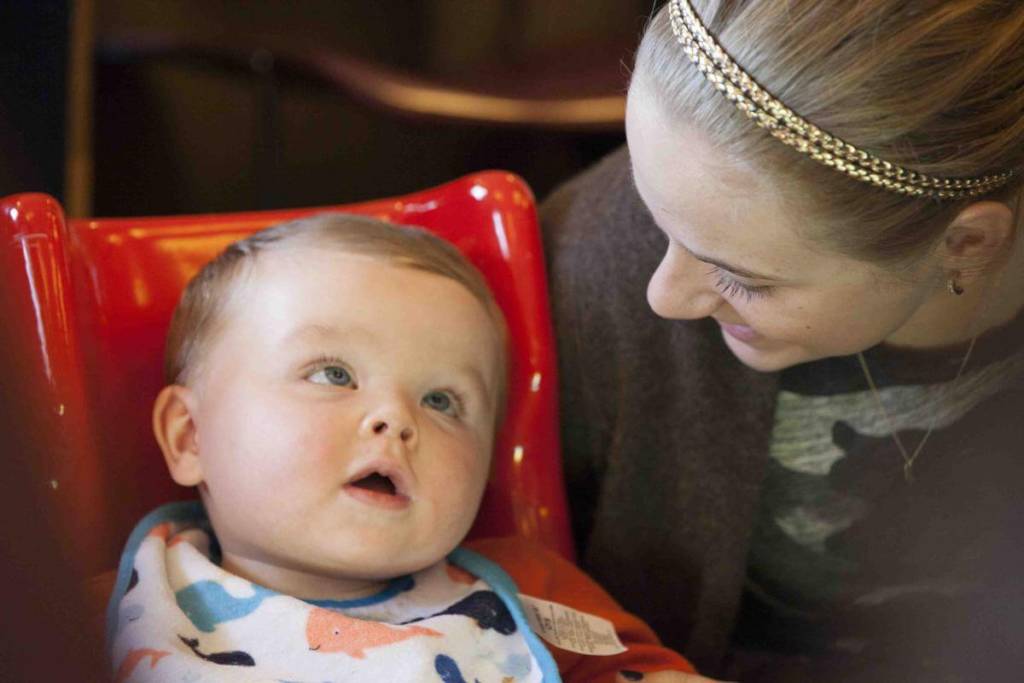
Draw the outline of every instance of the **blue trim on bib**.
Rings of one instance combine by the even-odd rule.
[[[552,655],[529,625],[522,606],[518,598],[518,589],[512,578],[497,564],[477,553],[466,548],[458,547],[447,557],[452,563],[485,581],[494,592],[501,598],[523,636],[532,654],[541,667],[543,683],[561,683],[560,675]]]
[[[201,502],[197,500],[170,503],[160,506],[145,516],[136,526],[130,535],[120,559],[118,571],[113,592],[107,607],[106,624],[106,647],[108,654],[112,646],[118,622],[118,611],[120,603],[128,589],[134,567],[135,557],[142,542],[153,528],[162,523],[169,522],[205,522],[207,518]]]
[[[304,601],[310,604],[327,609],[340,610],[367,606],[382,603],[402,593],[411,590],[416,584],[411,576],[405,575],[391,580],[380,592],[366,597],[347,600],[333,600],[329,599],[317,600],[308,599]]]

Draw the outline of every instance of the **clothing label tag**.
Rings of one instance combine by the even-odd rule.
[[[604,618],[582,612],[557,603],[519,594],[519,598],[523,605],[525,614],[532,629],[547,642],[561,649],[585,655],[607,656],[621,653],[628,650],[620,641],[612,623]]]

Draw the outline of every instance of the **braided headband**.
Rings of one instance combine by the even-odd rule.
[[[791,110],[767,92],[728,55],[706,30],[688,0],[670,0],[669,14],[672,30],[687,56],[714,87],[757,125],[785,144],[821,163],[842,172],[855,179],[893,192],[916,197],[928,197],[942,200],[971,197],[986,193],[1007,183],[1013,174],[1012,170],[997,174],[973,178],[942,178],[914,171],[881,159],[823,131]]]

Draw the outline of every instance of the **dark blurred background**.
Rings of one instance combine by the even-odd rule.
[[[238,0],[4,0],[0,5],[4,53],[0,94],[0,196],[32,189],[58,195],[71,215],[142,215],[254,209],[341,203],[413,191],[483,168],[505,168],[523,175],[539,196],[622,142],[621,106],[632,53],[654,0],[269,0],[258,2]]]

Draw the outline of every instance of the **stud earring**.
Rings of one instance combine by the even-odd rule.
[[[959,276],[959,271],[955,271],[950,274],[950,276],[947,282],[947,288],[950,293],[956,296],[961,296],[965,291],[956,280]]]

